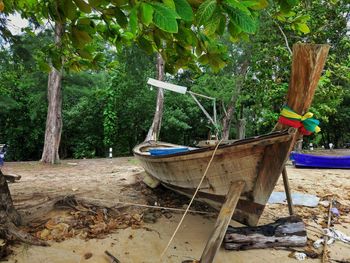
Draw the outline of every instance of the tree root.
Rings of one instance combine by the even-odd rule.
[[[6,224],[0,227],[0,231],[6,240],[17,240],[27,244],[39,246],[48,246],[50,245],[46,242],[41,240],[29,234],[22,231],[11,222],[7,222]]]

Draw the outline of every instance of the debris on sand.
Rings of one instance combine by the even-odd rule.
[[[127,213],[116,210],[118,209],[107,208],[100,205],[90,204],[81,200],[77,201],[74,196],[69,196],[56,202],[56,207],[68,207],[68,211],[58,216],[51,218],[43,224],[36,222],[32,222],[27,229],[27,231],[33,233],[38,238],[45,240],[63,241],[64,240],[73,237],[78,236],[84,239],[98,238],[102,238],[113,231],[130,227],[136,229],[143,227],[143,215],[135,210],[130,211]]]

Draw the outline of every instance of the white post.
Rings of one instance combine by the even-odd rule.
[[[314,150],[313,145],[313,143],[310,143],[309,146],[310,146],[310,150],[313,151]]]
[[[111,146],[109,149],[109,158],[112,158],[113,156],[112,151],[113,153],[113,150]]]

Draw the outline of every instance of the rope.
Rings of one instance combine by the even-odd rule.
[[[132,206],[143,207],[147,208],[160,209],[174,211],[182,212],[186,211],[185,209],[173,208],[170,207],[156,206],[142,204],[138,204],[134,203],[124,202],[117,201],[113,203],[120,204],[128,206]],[[196,210],[189,210],[187,211],[191,213],[208,214],[214,214],[217,212],[207,212]],[[118,210],[118,207],[114,207],[117,208]]]
[[[209,161],[205,171],[200,181],[192,198],[181,219],[174,232],[167,245],[161,254],[161,258],[162,258],[169,247],[179,229],[189,209],[193,202],[206,175],[212,162],[218,148],[223,139],[221,139],[216,146],[211,157],[210,161]]]

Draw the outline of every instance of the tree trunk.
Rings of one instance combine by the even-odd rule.
[[[237,88],[236,92],[233,93],[224,118],[222,122],[223,126],[222,133],[222,139],[224,140],[228,140],[229,138],[229,134],[232,120],[235,109],[236,102],[241,90],[242,86],[243,86],[244,78],[247,72],[249,63],[248,60],[245,60],[242,65],[239,71],[238,76],[236,83],[236,88]]]
[[[146,137],[145,141],[153,140],[157,140],[160,132],[161,125],[163,113],[164,99],[164,93],[162,88],[158,88],[157,101],[156,105],[156,109],[153,121],[151,126]],[[157,61],[157,70],[158,74],[157,79],[162,81],[164,77],[164,61],[160,54],[158,52]]]
[[[303,139],[302,138],[298,140],[295,145],[294,150],[297,152],[301,152],[302,150]]]
[[[13,206],[13,203],[6,179],[1,170],[0,171],[0,223],[1,225],[6,223],[9,221],[18,226],[21,222],[21,220],[20,216]]]
[[[244,119],[239,119],[238,122],[237,126],[238,134],[238,139],[243,139],[245,138],[246,124],[246,120]]]
[[[49,75],[48,82],[48,108],[46,124],[45,136],[45,140],[43,152],[41,162],[54,164],[59,162],[59,156],[58,152],[60,144],[62,128],[62,97],[61,92],[62,72],[62,68],[57,69],[51,66],[51,71]],[[56,22],[55,27],[55,43],[57,47],[61,47],[61,41],[63,34],[64,30],[64,26],[62,23]]]

